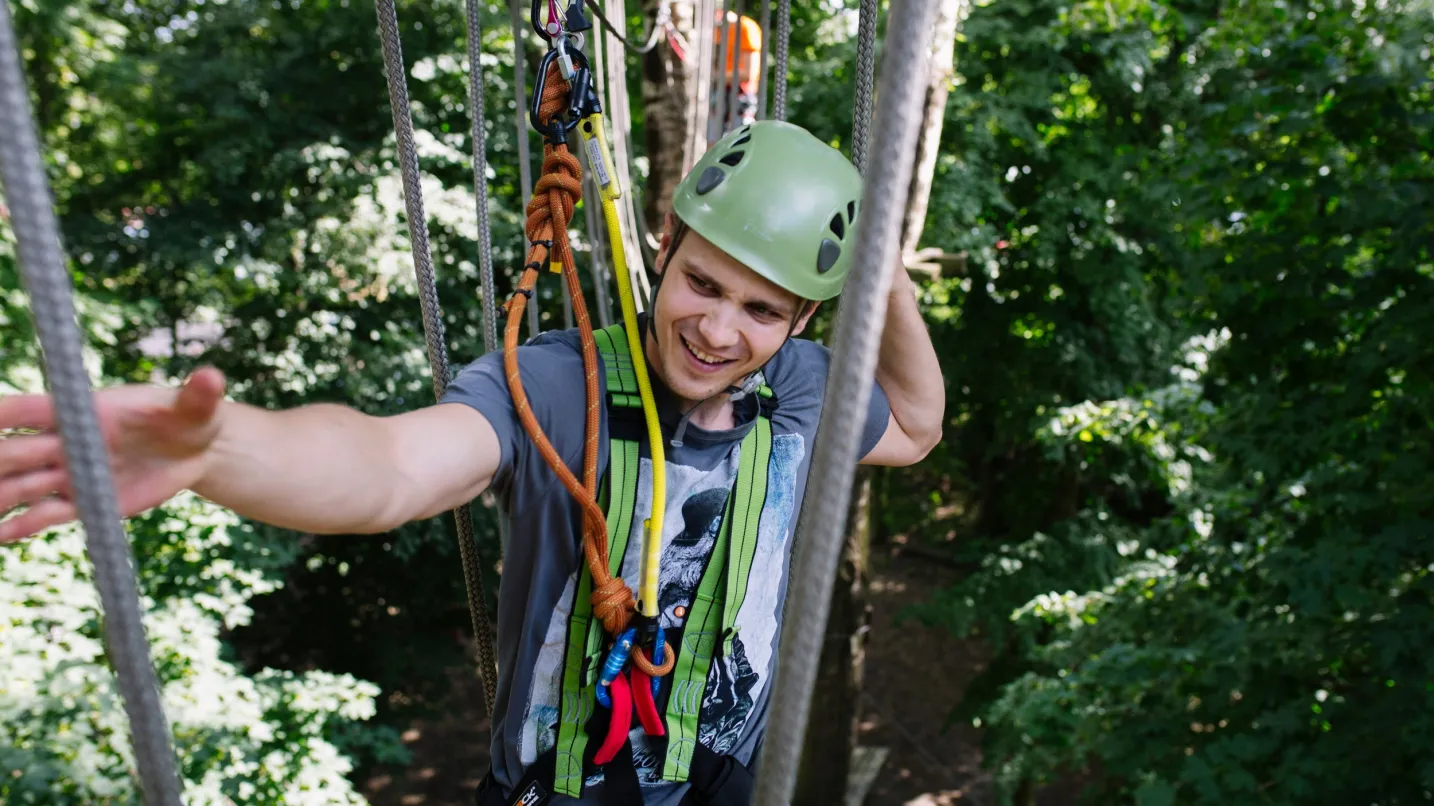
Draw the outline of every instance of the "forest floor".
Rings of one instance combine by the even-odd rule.
[[[945,726],[947,713],[985,664],[985,652],[978,642],[957,640],[948,633],[912,622],[895,624],[905,608],[924,599],[951,580],[955,572],[920,558],[900,555],[900,546],[872,554],[871,598],[874,616],[867,646],[865,691],[861,711],[860,742],[863,747],[884,748],[889,752],[865,800],[865,806],[986,806],[994,803],[990,772],[981,767],[980,732],[967,722]],[[438,711],[444,716],[412,721],[402,735],[415,761],[403,770],[375,773],[360,783],[362,792],[374,806],[470,806],[473,791],[488,765],[487,730],[479,682],[470,674],[455,672],[448,702]],[[1050,791],[1037,798],[1038,806],[1065,806],[1075,801],[1069,792]]]

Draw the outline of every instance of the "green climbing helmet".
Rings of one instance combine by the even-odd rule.
[[[676,188],[673,204],[675,215],[688,227],[755,272],[806,300],[828,300],[838,295],[852,266],[856,221],[862,194],[862,177],[846,157],[799,126],[779,121],[759,121],[736,129],[714,144]]]

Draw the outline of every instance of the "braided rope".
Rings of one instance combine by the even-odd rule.
[[[102,606],[106,656],[112,662],[129,724],[144,802],[172,806],[180,804],[181,790],[157,678],[150,656],[129,546],[121,521],[108,455],[82,359],[82,335],[76,323],[72,286],[60,245],[59,229],[45,172],[8,4],[0,4],[0,133],[0,174],[10,206],[22,279],[28,292],[71,477],[75,507],[86,532],[87,548]]]
[[[834,327],[831,371],[824,393],[821,423],[814,441],[806,498],[797,521],[795,547],[772,700],[776,704],[764,743],[754,802],[760,806],[788,804],[794,791],[821,650],[826,634],[832,590],[844,542],[843,534],[858,457],[858,446],[869,404],[893,272],[899,261],[901,227],[923,111],[925,84],[909,78],[925,73],[936,5],[928,0],[892,0],[872,143],[872,169],[867,175],[858,221],[852,272],[846,286]]]
[[[525,37],[528,26],[524,23],[518,0],[510,0],[509,7],[513,38],[514,82],[516,99],[515,118],[520,176],[520,197],[526,197],[532,189],[531,160],[528,125],[526,117],[527,104],[526,73],[527,68],[524,45]],[[540,332],[540,326],[537,303],[535,299],[528,310],[530,335],[535,336]]]
[[[482,45],[479,7],[476,0],[465,0],[467,23],[467,46],[472,133],[473,171],[479,234],[479,259],[483,301],[482,311],[484,352],[491,352],[497,345],[496,318],[496,296],[494,270],[492,259],[491,230],[487,184],[484,79],[480,56]]]
[[[441,397],[451,379],[445,345],[445,332],[431,257],[409,101],[404,72],[397,18],[393,0],[377,0],[376,6],[381,32],[385,68],[402,170],[408,225],[418,284],[429,360],[436,400]],[[471,514],[466,504],[454,510],[462,568],[487,706],[491,712],[496,703],[497,667],[482,575],[476,552]]]
[[[774,83],[772,107],[772,119],[786,121],[787,101],[788,67],[791,26],[791,0],[778,0],[778,17]]]
[[[768,97],[770,49],[770,40],[771,10],[772,0],[759,0],[761,7],[759,23],[759,29],[762,33],[763,43],[760,60],[759,84],[758,91],[759,105],[757,116],[759,120],[767,120],[769,102]]]
[[[542,173],[527,208],[526,235],[531,245],[518,289],[508,301],[504,349],[505,374],[519,419],[537,450],[581,508],[583,519],[583,547],[585,560],[593,580],[592,610],[611,637],[626,629],[636,610],[635,596],[622,578],[611,574],[606,519],[596,500],[599,420],[602,403],[598,382],[599,363],[592,327],[566,229],[582,196],[581,164],[564,143],[546,142]],[[540,274],[555,262],[560,264],[581,337],[586,403],[583,479],[579,481],[550,442],[536,419],[522,383],[518,362],[518,322]],[[539,118],[545,125],[568,108],[569,88],[556,63],[550,63],[539,108]],[[663,667],[654,667],[643,652],[633,652],[632,663],[651,676],[664,676],[675,666],[675,653],[665,644]]]
[[[854,164],[862,174],[866,173],[872,115],[873,114],[876,53],[876,41],[879,0],[861,0],[858,33],[858,67],[856,79],[856,96],[854,101],[852,154]]]

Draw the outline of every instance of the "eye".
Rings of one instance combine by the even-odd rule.
[[[752,305],[748,307],[749,312],[757,319],[765,322],[773,321],[782,317],[774,310],[764,305]]]
[[[689,283],[698,292],[706,294],[710,294],[715,292],[714,286],[709,282],[692,274],[688,274]]]

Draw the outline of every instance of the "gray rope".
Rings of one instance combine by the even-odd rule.
[[[769,104],[768,98],[770,41],[771,9],[772,0],[758,0],[762,3],[759,24],[763,39],[763,43],[760,61],[759,87],[758,92],[759,105],[757,116],[759,120],[767,120]]]
[[[859,19],[856,94],[854,102],[852,151],[854,164],[862,174],[866,173],[871,123],[874,100],[873,96],[876,58],[876,41],[879,0],[861,0]]]
[[[737,120],[738,102],[741,94],[739,86],[744,67],[742,61],[743,53],[741,45],[741,20],[745,13],[745,5],[743,0],[734,0],[735,12],[738,18],[734,21],[736,54],[733,59],[733,69],[728,79],[727,96],[726,101],[727,111],[724,116],[722,129],[724,133],[730,129],[735,129],[740,121]]]
[[[599,326],[605,328],[611,324],[611,310],[608,292],[609,273],[605,264],[611,260],[607,243],[605,221],[601,211],[601,196],[592,169],[583,174],[583,207],[590,245],[589,261],[593,280]],[[603,109],[607,110],[609,125],[613,119],[614,110],[610,104],[604,101],[607,97],[606,62],[604,51],[606,42],[601,36],[594,39],[592,51],[592,74],[597,93]],[[617,33],[608,28],[608,32],[617,37]],[[614,137],[608,140],[611,148]]]
[[[533,189],[528,123],[526,117],[528,102],[526,84],[526,61],[524,49],[524,37],[527,27],[523,22],[518,0],[510,0],[509,7],[514,43],[513,49],[514,63],[514,83],[517,101],[515,108],[516,129],[521,183],[519,197],[525,203]],[[540,330],[538,298],[535,294],[526,304],[530,336],[537,336]]]
[[[717,35],[722,38],[717,47],[717,59],[714,69],[714,79],[710,91],[716,96],[708,103],[712,109],[711,117],[708,122],[706,138],[709,143],[720,138],[726,129],[728,109],[728,84],[732,79],[727,67],[730,51],[729,43],[732,37],[733,24],[729,17],[729,13],[732,9],[730,3],[719,0],[717,7],[721,20]]]
[[[96,585],[102,602],[106,654],[112,662],[128,718],[143,798],[146,803],[179,806],[181,790],[156,673],[149,652],[129,545],[120,518],[107,450],[100,428],[82,357],[82,334],[77,326],[71,286],[31,109],[8,4],[0,4],[0,133],[0,176],[10,205],[22,278],[29,295],[70,475],[78,517],[84,527]]]
[[[778,0],[778,10],[777,37],[775,57],[775,69],[772,108],[772,119],[785,121],[787,112],[787,78],[791,25],[790,17],[791,7],[791,0]]]
[[[696,18],[693,27],[693,35],[697,42],[697,60],[696,74],[691,95],[695,113],[695,119],[689,147],[690,162],[694,164],[706,149],[707,131],[710,119],[710,93],[713,70],[713,55],[715,32],[716,0],[697,0],[695,7]]]
[[[606,74],[607,109],[615,168],[624,185],[624,194],[617,202],[627,266],[613,269],[627,271],[634,292],[635,306],[639,312],[645,309],[645,300],[650,292],[646,267],[652,254],[641,234],[645,223],[638,204],[640,184],[632,178],[630,133],[632,129],[630,98],[628,92],[625,54],[619,43],[607,42],[607,53],[602,66]],[[625,31],[625,0],[609,0],[608,8],[620,23],[619,30]],[[658,9],[659,18],[666,24],[670,20],[671,4],[663,0]]]
[[[901,226],[923,110],[925,85],[909,77],[924,74],[936,4],[925,0],[892,0],[872,149],[873,169],[868,175],[858,218],[853,269],[843,295],[849,303],[839,308],[833,333],[832,368],[825,390],[821,422],[814,442],[807,496],[800,514],[772,700],[775,705],[758,768],[755,803],[761,806],[783,806],[793,795],[815,679],[830,608],[830,597],[843,545],[843,532],[858,455],[858,444],[869,403],[893,271],[899,260]]]
[[[429,361],[433,377],[435,398],[440,398],[451,379],[445,345],[445,332],[431,257],[408,94],[406,84],[394,0],[377,0],[376,4],[395,131],[397,135],[410,237],[419,289]],[[462,567],[487,707],[491,713],[496,701],[496,655],[493,648],[482,575],[475,549],[471,513],[466,504],[454,510]]]
[[[466,0],[467,28],[467,52],[469,64],[469,76],[472,131],[473,170],[479,233],[479,259],[483,300],[482,309],[484,352],[491,352],[497,348],[496,311],[497,304],[493,263],[487,182],[484,79],[481,65],[482,37],[477,0]]]

